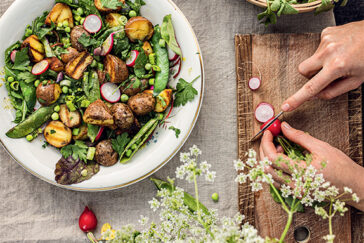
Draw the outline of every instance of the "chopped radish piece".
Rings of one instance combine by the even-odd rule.
[[[178,68],[176,73],[173,77],[174,79],[177,78],[180,73],[182,65],[182,61],[183,60],[179,59],[178,64]]]
[[[104,56],[108,55],[111,51],[113,47],[114,43],[114,33],[112,33],[104,42],[101,47],[101,51],[100,55],[103,56]]]
[[[174,61],[172,61],[172,63],[170,65],[171,68],[176,66],[180,61],[180,58],[178,58]]]
[[[139,54],[140,53],[136,50],[132,50],[130,56],[126,61],[126,65],[129,67],[133,67],[135,64],[137,58]]]
[[[255,116],[256,120],[262,123],[264,123],[266,122],[273,117],[274,117],[274,109],[272,105],[263,102],[258,105],[255,111]]]
[[[95,142],[96,142],[100,139],[102,134],[104,130],[104,129],[103,125],[102,128],[101,126],[96,137],[95,138]]]
[[[94,50],[94,56],[101,56],[102,48],[100,47],[96,48]]]
[[[169,48],[168,49],[168,53],[170,62],[171,61],[174,61],[180,56],[174,52]]]
[[[150,90],[154,90],[154,86],[150,86]]]
[[[102,21],[99,16],[95,15],[96,14],[91,14],[86,17],[84,23],[83,22],[83,27],[87,32],[92,33],[97,33],[102,27]]]
[[[15,62],[15,58],[16,56],[17,50],[13,50],[10,55],[10,58],[13,63]]]
[[[121,92],[117,85],[113,83],[109,82],[102,85],[100,90],[102,98],[111,103],[115,103],[119,101],[121,97]]]
[[[36,102],[34,106],[34,111],[38,110],[41,106],[42,108],[42,106],[37,99]]]
[[[254,91],[258,89],[259,88],[261,84],[261,80],[259,78],[255,77],[254,77],[250,79],[248,83],[249,88]]]
[[[49,69],[49,65],[48,61],[44,60],[42,61],[37,63],[33,66],[32,70],[32,74],[36,75],[40,75],[47,71],[48,67]]]
[[[59,72],[57,76],[56,83],[57,83],[61,82],[64,78],[64,76],[63,72]]]

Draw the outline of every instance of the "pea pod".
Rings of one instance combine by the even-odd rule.
[[[87,98],[91,103],[99,99],[100,99],[100,86],[97,72],[95,71],[94,71],[90,73],[90,76],[88,82],[89,94]]]
[[[155,29],[154,34],[152,38],[153,50],[156,56],[156,65],[161,69],[159,73],[158,71],[155,76],[154,92],[153,92],[155,96],[156,96],[165,89],[166,89],[169,79],[169,63],[168,52],[166,48],[161,46],[159,42],[161,38],[161,34],[160,27],[156,25]]]
[[[82,88],[87,98],[88,96],[89,98],[89,73],[87,72],[85,72],[82,80]]]
[[[143,146],[145,142],[153,131],[154,131],[158,124],[158,120],[156,119],[151,119],[146,123],[134,137],[128,144],[125,148],[123,152],[120,156],[119,160],[121,163],[125,163],[130,160],[137,151]],[[135,144],[137,146],[133,151],[131,155],[129,156],[125,156],[124,158],[125,153]],[[140,141],[139,145],[136,141]]]
[[[46,107],[42,107],[33,113],[26,119],[22,122],[7,132],[6,135],[11,138],[21,138],[31,133],[37,129],[41,126],[48,120],[49,120],[53,112],[53,110],[56,105],[57,104],[53,104],[53,105]]]
[[[196,212],[197,210],[197,206],[196,199],[191,195],[186,192],[184,192],[184,196],[183,200],[184,204],[188,207],[191,212]],[[151,178],[151,181],[154,183],[158,190],[165,189],[166,189],[170,192],[172,192],[174,190],[173,185],[165,181],[153,178]],[[209,215],[211,215],[210,214],[207,208],[200,202],[199,203],[199,207],[204,214]]]

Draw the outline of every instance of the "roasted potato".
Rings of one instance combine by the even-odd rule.
[[[67,127],[71,128],[79,126],[81,123],[81,115],[79,111],[69,111],[68,106],[64,104],[60,106],[60,108],[59,115],[61,120]]]
[[[152,94],[148,93],[139,93],[134,96],[133,96],[128,100],[128,104],[129,106],[136,115],[139,116],[145,115],[149,113],[154,110],[156,101]]]
[[[158,96],[161,98],[156,97],[156,102],[157,100],[154,110],[156,112],[162,112],[166,110],[170,104],[172,100],[172,97],[173,93],[172,89],[164,89]],[[144,93],[148,93],[153,94],[153,90],[145,90]],[[164,101],[163,103],[160,99],[162,98]]]
[[[30,59],[34,62],[39,62],[43,60],[45,56],[45,51],[44,46],[41,42],[36,35],[32,35],[23,41],[22,46],[23,47],[28,47],[29,49],[28,54],[29,52]]]
[[[111,141],[110,139],[108,140],[104,140],[98,143],[96,147],[95,158],[96,162],[104,166],[111,166],[117,163],[118,159],[118,155],[116,151],[113,150]]]
[[[44,136],[47,142],[53,146],[59,148],[63,147],[67,145],[71,142],[72,138],[72,133],[71,129],[65,126],[62,122],[58,121],[52,121],[45,127],[44,132]]]
[[[73,48],[77,49],[78,51],[82,51],[86,50],[84,46],[80,43],[79,44],[78,40],[84,33],[86,36],[90,36],[90,34],[83,28],[84,27],[80,25],[73,28],[70,34],[71,43]]]
[[[68,47],[67,49],[68,53],[65,53],[61,55],[62,62],[66,64],[71,60],[77,56],[79,55],[79,53],[76,49],[72,47]]]
[[[62,23],[65,21],[67,21],[69,25],[70,29],[74,27],[73,16],[72,12],[70,8],[67,4],[59,3],[57,3],[50,12],[46,18],[45,22],[46,23],[44,24],[51,25],[52,22],[56,24],[57,25],[58,23]]]
[[[78,80],[82,77],[84,72],[88,66],[92,63],[93,59],[93,58],[90,54],[85,51],[86,52],[81,52],[78,56],[69,61],[65,68],[66,74],[72,78]]]
[[[135,77],[131,79],[130,84],[129,83],[124,86],[126,87],[121,87],[121,91],[122,93],[127,95],[130,97],[135,95],[138,93],[139,93],[147,88],[148,88],[149,82],[147,79],[143,79],[139,81],[141,82],[135,83],[136,78]]]
[[[53,83],[50,81],[48,81],[47,84],[40,83],[37,87],[36,92],[36,96],[40,104],[47,106],[52,104],[56,102],[58,99],[61,93],[61,89],[59,84]]]
[[[64,64],[56,57],[52,57],[50,58],[46,58],[46,59],[50,66],[48,67],[52,70],[56,72],[60,72],[64,70]]]
[[[103,7],[102,2],[101,4],[101,0],[94,0],[94,3],[96,7],[99,11],[103,13],[107,13],[115,11],[120,11],[122,8],[122,6],[117,7],[116,9],[112,9]],[[120,2],[124,4],[125,4],[125,0],[117,0]]]
[[[142,47],[144,51],[144,53],[148,56],[153,53],[153,50],[149,42],[147,41],[145,41]]]
[[[83,116],[83,120],[87,123],[96,125],[105,126],[110,126],[114,124],[114,120],[112,115],[111,114],[110,110],[103,101],[99,99],[89,105],[85,112]]]
[[[122,25],[122,23],[120,19],[121,19],[122,15],[117,13],[109,13],[106,17],[106,22],[110,28],[120,26]]]
[[[106,72],[102,70],[97,70],[98,77],[100,85],[102,85],[105,81],[106,76]]]
[[[79,134],[77,135],[73,135],[73,140],[86,140],[88,137],[88,128],[87,124],[84,124],[79,127],[80,131],[79,129]]]
[[[108,73],[110,77],[110,81],[113,83],[120,83],[126,80],[129,76],[129,72],[125,62],[120,59],[117,57],[110,54],[108,55],[107,55],[104,61],[104,65],[106,73]]]
[[[134,121],[134,115],[130,108],[125,104],[121,103],[115,103],[111,108],[111,112],[113,115],[114,121],[118,128],[123,129],[128,129],[133,125]]]
[[[139,40],[142,41],[146,41],[150,39],[153,35],[154,31],[153,24],[147,19],[143,17],[139,16],[135,17],[133,17],[129,19],[125,26],[125,31],[130,41],[135,42]]]

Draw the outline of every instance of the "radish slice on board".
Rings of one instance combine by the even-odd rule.
[[[13,50],[10,55],[10,58],[13,63],[15,62],[15,58],[17,51],[18,50]]]
[[[169,48],[168,49],[168,53],[170,62],[171,61],[174,61],[180,56],[174,52]]]
[[[95,138],[95,142],[96,142],[100,139],[102,134],[104,130],[104,129],[103,125],[102,128],[101,126],[98,132],[96,137]]]
[[[249,81],[248,84],[249,88],[254,91],[258,89],[259,88],[261,84],[261,80],[260,79],[256,77],[252,77]]]
[[[129,67],[133,67],[135,64],[137,58],[139,54],[140,53],[136,50],[132,50],[130,54],[130,56],[126,61],[126,65]]]
[[[108,55],[111,51],[113,47],[114,43],[114,33],[112,33],[104,42],[101,47],[101,51],[100,55],[103,56],[104,56]]]
[[[273,106],[267,103],[260,103],[257,107],[255,111],[255,116],[256,120],[262,123],[264,123],[266,122],[273,117],[274,117],[274,110]]]
[[[84,23],[83,22],[83,27],[87,32],[92,33],[97,33],[102,27],[102,20],[97,15],[93,14],[86,16]]]
[[[119,101],[121,97],[121,92],[117,85],[113,83],[109,82],[102,85],[100,91],[102,98],[111,103],[115,103]]]
[[[47,71],[48,67],[49,69],[49,65],[48,61],[44,60],[42,61],[37,63],[33,66],[32,70],[32,74],[35,75],[40,75]]]

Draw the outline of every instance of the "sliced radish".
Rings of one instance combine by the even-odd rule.
[[[101,56],[102,48],[100,47],[96,48],[94,50],[94,56]]]
[[[49,69],[49,65],[48,61],[44,60],[42,60],[42,61],[35,64],[32,69],[32,74],[36,75],[40,75],[47,71],[48,67]]]
[[[175,59],[177,60],[171,62],[170,65],[171,68],[176,66],[180,61],[180,58]]]
[[[34,111],[38,110],[41,106],[42,108],[42,106],[37,99],[36,102],[34,106]]]
[[[101,47],[101,50],[100,54],[101,56],[105,56],[109,54],[111,51],[113,47],[114,43],[114,34],[116,33],[112,33],[104,42]]]
[[[15,58],[16,56],[17,50],[13,50],[10,55],[10,58],[13,63],[15,62]]]
[[[135,64],[137,58],[139,54],[140,53],[136,50],[132,50],[130,54],[130,56],[126,61],[126,65],[129,67],[133,67]]]
[[[178,68],[176,73],[173,77],[174,79],[177,78],[181,71],[182,64],[182,60],[180,59],[179,58],[178,64]]]
[[[113,83],[109,82],[102,85],[100,90],[102,98],[111,103],[115,103],[119,101],[121,97],[121,92],[117,85]]]
[[[154,90],[154,86],[150,86],[150,90]]]
[[[249,81],[248,84],[249,88],[254,91],[258,89],[259,88],[261,84],[261,80],[260,79],[256,77],[252,77]]]
[[[103,125],[102,128],[101,126],[98,132],[96,137],[95,138],[95,142],[96,142],[100,139],[102,134],[104,130],[104,129]]]
[[[63,72],[59,72],[57,76],[56,83],[57,83],[61,82],[64,78],[64,76]]]
[[[169,48],[168,49],[168,53],[170,62],[171,61],[174,61],[180,56],[174,52]]]
[[[273,117],[274,117],[274,109],[272,105],[267,103],[265,103],[263,102],[258,105],[255,111],[255,116],[256,120],[262,123],[264,123],[266,122]]]
[[[99,16],[95,15],[96,14],[91,14],[86,17],[84,23],[83,22],[83,27],[87,32],[92,33],[97,33],[102,27],[102,21]]]

